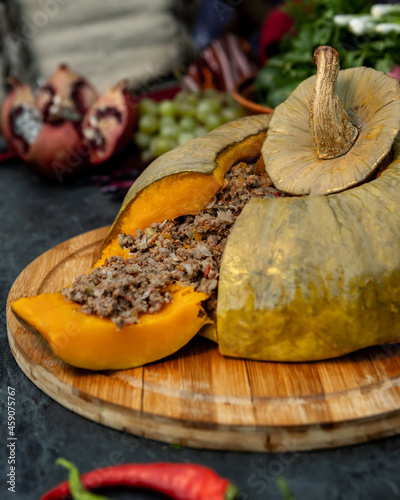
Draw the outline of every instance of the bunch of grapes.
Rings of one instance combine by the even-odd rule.
[[[139,114],[138,129],[134,136],[135,143],[140,148],[142,161],[148,161],[159,156],[176,147],[196,137],[202,136],[222,124],[244,116],[241,106],[229,94],[212,90],[205,90],[200,92],[193,92],[181,91],[171,100],[164,100],[158,103],[148,98],[142,100],[139,104]]]

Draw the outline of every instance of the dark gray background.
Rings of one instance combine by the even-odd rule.
[[[1,470],[0,499],[36,500],[46,491],[66,478],[66,471],[54,465],[55,458],[62,456],[76,463],[82,472],[117,463],[166,461],[199,463],[210,467],[236,484],[243,493],[243,500],[254,499],[278,500],[283,498],[275,484],[276,476],[284,476],[296,500],[350,500],[381,499],[390,500],[400,498],[400,436],[362,445],[330,450],[295,454],[262,454],[223,452],[189,449],[177,449],[165,444],[134,437],[96,424],[68,411],[39,390],[20,370],[14,361],[7,342],[5,309],[8,291],[22,269],[43,252],[69,238],[112,222],[119,208],[119,202],[106,195],[97,187],[76,183],[68,186],[43,180],[32,173],[21,163],[0,164],[0,264],[1,330],[0,389],[1,415],[0,436],[2,444],[0,455]],[[6,475],[8,471],[6,442],[7,398],[7,385],[16,389],[17,485],[15,494],[7,492]],[[133,494],[126,491],[106,491],[108,497],[118,499],[155,499],[164,497],[152,493],[142,492]]]

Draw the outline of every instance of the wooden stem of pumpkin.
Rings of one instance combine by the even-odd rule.
[[[350,150],[357,138],[358,134],[357,128],[351,123],[347,114],[340,102],[336,90],[336,84],[340,66],[340,57],[337,51],[333,48],[329,46],[319,46],[314,53],[314,61],[317,66],[317,71],[316,82],[310,108],[310,126],[314,142],[320,159],[332,159],[343,155]]]

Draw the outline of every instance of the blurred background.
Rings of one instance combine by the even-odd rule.
[[[65,105],[69,115],[53,117],[35,115],[25,104],[12,112],[21,118],[12,126],[11,138],[4,129],[10,128],[10,112],[3,109],[3,128],[9,150],[26,160],[13,139],[17,130],[24,142],[22,149],[29,150],[37,135],[20,129],[26,127],[32,131],[33,122],[52,121],[52,125],[59,126],[61,120],[72,120],[80,135],[93,146],[106,143],[108,138],[96,130],[82,131],[85,113],[92,103],[78,113],[76,106],[80,107],[76,84],[81,85],[82,79],[94,88],[97,97],[125,78],[127,82],[124,89],[139,106],[125,134],[131,138],[98,162],[104,163],[127,146],[135,150],[133,156],[140,162],[134,166],[140,170],[154,158],[175,146],[209,131],[221,124],[246,114],[269,113],[285,99],[301,81],[314,74],[313,51],[319,45],[332,45],[340,52],[342,69],[357,66],[370,66],[398,78],[400,74],[400,3],[396,1],[340,0],[118,0],[103,3],[96,0],[0,0],[0,55],[1,59],[0,98],[2,102],[11,91],[10,76],[30,86],[35,96],[43,89]],[[58,66],[66,63],[74,75],[73,95],[65,97],[71,81],[59,83]],[[53,88],[52,75],[56,75],[58,89]],[[37,172],[47,174],[41,166]]]

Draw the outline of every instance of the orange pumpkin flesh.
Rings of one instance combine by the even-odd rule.
[[[95,267],[103,265],[106,259],[115,256],[128,257],[129,251],[120,247],[118,243],[118,234],[122,233],[135,235],[137,229],[146,229],[154,222],[162,222],[166,219],[174,219],[181,215],[195,213],[203,209],[210,201],[222,183],[216,175],[192,174],[187,173],[166,177],[151,185],[131,203],[119,219],[113,233],[112,239],[104,249],[100,258]]]
[[[158,314],[145,314],[141,316],[139,324],[128,325],[118,330],[112,320],[82,313],[79,304],[66,300],[62,293],[44,293],[34,297],[18,299],[12,306],[13,312],[27,329],[38,332],[45,338],[54,354],[65,362],[77,367],[95,370],[130,368],[161,359],[177,351],[191,339],[202,326],[210,322],[201,308],[201,302],[207,298],[206,294],[193,291],[192,287],[174,290],[172,302],[164,307]]]

